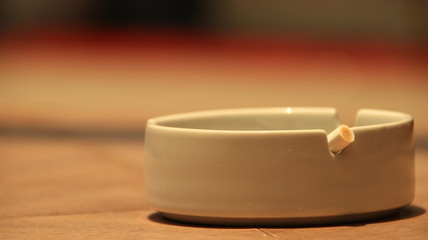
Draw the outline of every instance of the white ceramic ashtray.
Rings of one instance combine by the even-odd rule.
[[[282,225],[297,224],[312,224],[362,220],[390,215],[413,201],[415,184],[414,175],[413,118],[407,114],[388,111],[363,109],[358,112],[355,127],[348,128],[340,125],[336,110],[331,108],[257,108],[208,111],[173,115],[150,119],[146,127],[144,170],[146,201],[168,218],[182,221],[213,224],[278,224]]]

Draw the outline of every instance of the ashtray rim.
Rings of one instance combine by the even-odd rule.
[[[297,129],[269,130],[242,130],[220,129],[206,129],[187,127],[179,127],[166,125],[165,123],[177,121],[187,121],[204,118],[235,116],[250,114],[264,115],[267,114],[282,114],[286,115],[307,114],[323,114],[332,116],[332,120],[338,126],[340,123],[339,111],[335,108],[331,107],[260,107],[256,108],[242,108],[220,109],[179,113],[160,116],[148,119],[147,123],[147,127],[171,131],[179,131],[201,133],[218,133],[228,134],[239,133],[243,134],[247,133],[254,134],[284,133],[317,132],[329,132],[319,128]],[[357,109],[354,126],[351,126],[352,129],[372,129],[382,127],[394,126],[413,121],[413,117],[409,114],[403,112],[366,108]],[[393,121],[373,124],[360,124],[359,121],[362,115],[373,115],[378,114],[388,115],[397,119]]]

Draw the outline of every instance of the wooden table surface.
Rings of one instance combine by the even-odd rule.
[[[428,150],[419,148],[416,155],[416,173],[417,178],[416,199],[412,205],[401,210],[399,215],[389,218],[374,221],[340,225],[296,228],[247,228],[204,226],[184,224],[167,220],[144,204],[142,170],[143,141],[135,139],[127,140],[86,139],[70,137],[52,138],[6,136],[0,138],[0,156],[1,160],[0,177],[0,239],[181,239],[347,239],[351,238],[366,239],[425,239],[428,235],[428,216],[425,211],[428,206]]]
[[[426,58],[412,62],[408,60],[403,68],[401,52],[362,55],[352,48],[338,51],[311,50],[302,55],[292,47],[280,47],[282,52],[254,50],[253,45],[235,52],[236,44],[221,44],[226,50],[210,43],[194,48],[191,41],[183,40],[186,46],[177,48],[174,44],[153,44],[154,39],[147,40],[149,47],[138,47],[119,51],[111,46],[105,48],[84,44],[64,45],[63,40],[46,45],[46,41],[7,41],[0,44],[3,55],[0,61],[0,239],[309,239],[428,239],[428,218],[426,211],[428,204],[428,116],[425,105],[427,85]],[[332,106],[340,109],[343,121],[352,124],[355,110],[361,107],[383,108],[408,112],[416,117],[416,197],[413,204],[401,210],[398,215],[381,220],[339,225],[289,228],[285,227],[269,228],[203,226],[173,222],[162,217],[144,203],[142,174],[144,145],[143,138],[145,121],[150,117],[166,113],[230,107],[286,106]]]

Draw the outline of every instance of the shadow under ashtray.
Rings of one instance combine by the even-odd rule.
[[[369,220],[367,221],[354,222],[342,225],[351,226],[364,226],[368,224],[387,222],[397,221],[412,218],[417,217],[426,213],[425,209],[419,206],[413,205],[409,205],[399,209],[398,212],[390,216],[382,218]]]
[[[385,217],[362,221],[348,221],[336,223],[324,224],[305,224],[304,221],[300,224],[276,224],[272,225],[266,224],[259,225],[249,224],[239,224],[228,225],[206,224],[199,224],[172,220],[166,217],[159,212],[155,212],[149,215],[148,218],[150,221],[162,224],[169,225],[184,227],[214,228],[252,228],[256,227],[273,228],[289,228],[320,227],[343,226],[360,227],[365,226],[371,224],[381,223],[404,220],[416,217],[425,214],[426,210],[424,208],[414,205],[409,205],[399,209],[395,212]]]

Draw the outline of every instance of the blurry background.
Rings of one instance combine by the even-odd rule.
[[[2,0],[0,11],[0,133],[5,134],[66,134],[136,137],[142,137],[146,119],[159,115],[190,111],[226,108],[278,106],[330,106],[338,108],[344,122],[352,125],[357,108],[379,108],[407,112],[415,116],[417,137],[421,139],[428,133],[428,115],[426,110],[428,79],[428,2],[421,0],[389,0],[359,1],[355,0],[299,1],[282,1],[226,0],[208,1],[186,0],[61,0]]]
[[[150,239],[166,239],[168,234],[176,235],[179,230],[154,224],[146,217],[153,213],[143,201],[143,139],[146,120],[155,116],[182,112],[225,108],[291,106],[321,106],[338,108],[343,122],[352,125],[358,108],[377,108],[407,112],[415,117],[417,187],[415,204],[423,207],[428,205],[427,171],[428,123],[428,13],[428,0],[327,0],[321,1],[245,0],[0,0],[0,234],[19,234],[39,239],[56,233],[62,237],[72,229],[74,234],[112,234],[116,228],[121,238],[137,231],[137,227],[125,228],[125,218],[116,219],[124,212],[135,211],[126,218],[130,225],[140,224],[138,233],[150,232]],[[399,226],[409,232],[426,232],[423,217]],[[377,236],[381,233],[394,233],[389,222],[387,229],[371,228],[349,228],[369,236]],[[181,229],[188,235],[195,232]],[[216,238],[225,232],[216,233]]]

